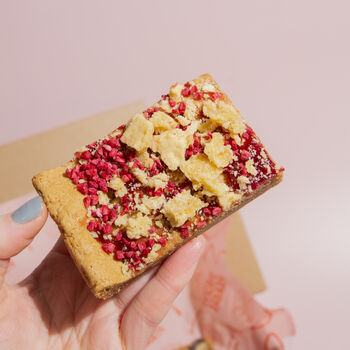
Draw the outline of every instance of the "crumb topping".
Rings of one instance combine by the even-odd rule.
[[[207,204],[197,197],[192,195],[188,189],[184,191],[179,193],[174,197],[167,201],[163,208],[163,212],[169,221],[172,226],[177,227],[183,225],[187,220],[195,215],[197,211],[206,206]]]
[[[125,131],[121,139],[121,141],[138,151],[141,151],[149,147],[152,141],[152,137],[154,130],[153,124],[151,122],[144,118],[144,116],[140,114],[136,114],[133,118],[128,126]]]
[[[148,120],[153,124],[154,128],[155,133],[160,133],[167,130],[175,128],[177,125],[176,121],[167,114],[163,112],[159,111],[154,113],[153,113],[152,117]]]
[[[174,84],[167,95],[162,95],[161,100],[143,112],[135,115],[127,125],[121,125],[106,138],[87,145],[75,153],[75,159],[67,166],[66,174],[82,194],[87,213],[87,229],[95,239],[101,242],[101,248],[108,254],[113,254],[114,258],[122,262],[122,270],[125,275],[136,273],[155,260],[169,241],[177,237],[188,239],[198,229],[204,227],[224,211],[228,210],[236,203],[283,170],[274,163],[253,131],[244,121],[239,112],[207,75],[183,84]]]
[[[224,136],[220,133],[216,132],[211,135],[210,141],[205,145],[204,152],[208,157],[210,161],[218,167],[225,167],[231,162],[233,157],[233,153],[229,145],[224,145]]]

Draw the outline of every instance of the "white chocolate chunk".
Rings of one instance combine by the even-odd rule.
[[[222,134],[217,132],[212,134],[212,138],[205,146],[204,152],[208,157],[210,161],[214,163],[218,167],[225,167],[231,162],[233,157],[233,153],[229,145],[224,146],[224,139]]]
[[[232,204],[242,199],[242,194],[233,192],[227,192],[217,197],[220,205],[223,209],[224,210],[229,210]]]
[[[250,182],[248,178],[245,176],[242,175],[237,178],[237,181],[241,190],[245,190],[247,188],[247,184]]]
[[[183,126],[186,126],[190,124],[191,122],[190,120],[180,115],[176,117],[176,119],[179,123],[180,124]]]
[[[120,140],[125,143],[129,146],[137,150],[137,151],[141,151],[147,148],[151,145],[152,141],[152,137],[154,130],[153,124],[148,120],[141,114],[136,114],[131,121],[127,126],[125,131]]]
[[[148,186],[154,188],[165,188],[169,180],[169,176],[164,172],[158,174],[153,176],[149,177],[146,172],[138,168],[133,168],[132,165],[130,170],[132,174],[136,177],[136,179],[140,181],[143,185]]]
[[[215,92],[216,90],[214,86],[215,85],[213,85],[209,83],[204,83],[201,89],[203,90],[201,91],[208,92]]]
[[[173,101],[179,102],[182,98],[182,91],[184,87],[183,85],[176,83],[178,84],[173,85],[170,89],[169,95],[170,99],[175,100]]]
[[[238,195],[231,192],[228,186],[226,185],[224,177],[221,173],[223,169],[217,167],[211,162],[205,154],[198,154],[193,156],[188,160],[182,163],[181,169],[185,175],[192,183],[194,189],[197,190],[201,187],[203,187],[203,194],[210,196],[217,196],[220,205],[226,210],[229,208],[233,201],[237,201]]]
[[[167,114],[163,112],[159,111],[154,113],[150,119],[150,122],[153,124],[155,133],[156,132],[162,132],[171,129],[175,128],[177,124],[175,120]]]
[[[124,227],[127,225],[127,215],[119,215],[115,221],[114,224],[119,227],[119,226]]]
[[[201,123],[198,128],[198,131],[203,133],[206,132],[211,132],[215,130],[219,125],[219,124],[210,119],[207,119]]]
[[[130,171],[136,178],[139,181],[144,185],[147,186],[148,182],[148,176],[145,171],[142,170],[136,167],[137,168],[133,168],[131,167]]]
[[[144,196],[142,199],[142,204],[144,204],[146,208],[150,211],[158,210],[159,209],[163,206],[165,202],[165,198],[162,194],[159,198],[158,196],[152,197]]]
[[[231,136],[233,136],[236,134],[242,134],[245,130],[245,126],[244,122],[237,109],[231,104],[226,103],[220,100],[216,103],[210,100],[203,101],[203,114],[208,117],[215,122],[219,124],[224,128],[230,132]]]
[[[129,239],[137,239],[143,236],[147,238],[150,234],[148,230],[150,229],[152,224],[152,220],[147,216],[140,214],[142,213],[136,213],[138,214],[132,216],[128,218],[128,221],[126,227],[126,233]]]
[[[166,113],[171,113],[172,111],[172,109],[170,105],[169,104],[168,99],[164,99],[166,100],[161,100],[159,103],[159,107],[163,109]]]
[[[184,117],[189,120],[194,120],[198,113],[198,108],[196,104],[191,99],[187,99],[185,105],[186,103],[186,108],[184,113]]]
[[[159,135],[155,135],[152,150],[160,153],[161,158],[170,170],[176,170],[184,159],[185,152],[187,148],[191,142],[193,138],[186,132],[179,129],[173,129],[164,132]]]
[[[180,169],[185,175],[192,183],[195,189],[197,189],[201,186],[205,186],[208,181],[209,180],[217,178],[222,171],[222,170],[211,163],[206,155],[202,154],[196,154],[186,161],[181,164]]]
[[[148,186],[154,188],[165,188],[169,180],[169,176],[165,173],[160,173],[158,174],[148,178]]]
[[[99,204],[103,205],[107,205],[110,201],[110,200],[107,194],[101,191],[97,191],[98,198],[99,202]]]
[[[253,175],[254,176],[258,174],[258,172],[256,168],[255,168],[253,164],[254,164],[253,159],[248,159],[250,160],[246,161],[245,166],[247,168],[247,172]]]
[[[147,168],[152,166],[153,162],[153,161],[149,155],[147,151],[148,150],[142,150],[144,151],[136,152],[136,158],[140,161],[143,166]]]
[[[115,196],[118,197],[123,197],[127,192],[127,190],[124,184],[123,180],[116,175],[114,174],[109,182],[108,187],[109,187],[115,190]]]
[[[177,227],[183,225],[187,220],[195,215],[197,211],[206,206],[207,204],[197,197],[191,195],[191,192],[188,190],[177,194],[176,196],[171,199],[164,205],[163,210],[164,214],[171,224],[173,226]]]

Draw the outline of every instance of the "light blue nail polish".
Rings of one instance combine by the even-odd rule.
[[[38,196],[27,202],[15,211],[11,216],[13,220],[17,223],[25,223],[37,217],[43,207],[41,197]]]

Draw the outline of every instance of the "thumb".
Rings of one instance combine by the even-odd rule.
[[[0,216],[0,287],[1,289],[10,258],[16,255],[29,245],[35,236],[40,230],[46,221],[47,215],[47,211],[40,197],[36,197],[27,202],[11,214],[7,214]]]

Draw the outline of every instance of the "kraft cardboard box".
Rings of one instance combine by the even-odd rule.
[[[134,114],[145,109],[145,104],[140,101],[69,124],[0,147],[0,158],[3,171],[0,172],[0,213],[15,209],[16,205],[21,205],[25,200],[35,196],[31,181],[32,177],[43,170],[53,168],[65,163],[73,157],[75,150],[86,144],[103,137],[115,128],[129,120]],[[227,262],[231,270],[248,289],[252,294],[265,290],[265,284],[253,252],[242,221],[238,213],[231,215],[229,234],[227,240]],[[17,282],[32,270],[46,254],[59,235],[58,229],[52,220],[48,220],[42,232],[30,247],[14,258],[11,267],[16,273],[9,271],[9,282]]]

